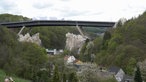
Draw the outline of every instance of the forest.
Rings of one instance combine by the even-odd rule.
[[[107,66],[105,67],[114,66],[118,66],[124,69],[124,71],[128,74],[132,75],[134,74],[134,70],[139,61],[140,63],[146,59],[146,39],[146,12],[142,13],[144,14],[138,16],[137,18],[133,18],[128,20],[123,24],[122,25],[122,21],[119,21],[116,28],[110,29],[105,32],[103,37],[97,37],[94,41],[94,53],[96,53],[96,62],[98,65]]]
[[[51,60],[53,58],[49,58],[47,55],[45,48],[52,49],[64,49],[65,47],[65,34],[68,32],[78,33],[77,30],[72,27],[36,27],[29,29],[31,28],[25,28],[25,29],[22,33],[22,34],[29,33],[32,35],[39,32],[40,33],[40,37],[42,41],[42,46],[39,46],[33,43],[23,42],[19,42],[17,33],[19,32],[20,28],[7,28],[3,26],[0,26],[0,37],[1,35],[0,42],[0,69],[4,70],[8,76],[18,76],[22,78],[30,80],[34,82],[43,82],[52,81],[52,78],[56,76],[49,76],[47,75],[51,74],[51,70],[50,65],[52,65],[51,63],[55,61]],[[8,22],[27,21],[32,20],[32,19],[25,17],[16,15],[6,14],[1,14],[0,17],[0,22]],[[62,67],[64,63],[61,63]],[[56,72],[58,68],[56,66]],[[42,69],[47,69],[45,70],[40,70]],[[73,76],[74,78],[74,74],[73,72]],[[53,81],[54,82],[56,82],[57,81]],[[54,73],[56,73],[55,71]]]
[[[5,27],[1,26],[0,27],[0,60],[0,69],[4,70],[9,75],[14,75],[37,82],[46,82],[50,81],[57,82],[57,78],[58,79],[63,81],[63,78],[68,80],[72,82],[78,82],[78,77],[77,77],[75,72],[74,71],[66,72],[70,69],[64,67],[63,58],[65,54],[55,57],[48,57],[45,48],[52,49],[56,48],[57,49],[64,49],[65,47],[65,42],[66,38],[65,35],[67,32],[71,32],[77,34],[78,34],[78,30],[73,28],[75,27],[43,27],[27,28],[21,33],[24,34],[29,32],[32,35],[38,32],[40,33],[40,37],[42,41],[42,45],[41,47],[35,44],[31,43],[24,42],[22,43],[17,40],[18,38],[17,34],[20,29],[9,29]],[[138,17],[127,20],[123,25],[122,21],[118,21],[116,28],[108,29],[107,30],[103,29],[99,31],[99,29],[96,31],[92,29],[86,28],[86,32],[88,30],[95,32],[93,33],[100,32],[105,32],[103,36],[96,36],[96,38],[94,34],[94,39],[88,41],[88,39],[86,42],[83,46],[80,54],[74,54],[76,58],[84,62],[90,62],[91,58],[91,54],[93,54],[94,53],[96,57],[94,61],[98,66],[102,66],[107,68],[111,66],[117,66],[122,68],[126,73],[126,74],[131,75],[133,76],[135,72],[135,69],[139,62],[142,62],[146,60],[146,28],[146,12],[142,13],[144,14],[138,16]],[[0,22],[11,22],[22,21],[33,20],[31,19],[26,17],[14,15],[6,14],[1,14],[0,17]],[[47,73],[48,74],[52,74],[50,66],[50,65],[55,64],[55,69],[53,73],[53,77],[52,75],[45,77]],[[94,45],[90,46],[87,47],[88,42],[93,42]],[[49,68],[45,70],[39,70],[45,68]],[[144,75],[145,71],[142,71],[143,76]],[[45,81],[41,80],[45,79]]]

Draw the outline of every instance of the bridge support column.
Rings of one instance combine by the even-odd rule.
[[[81,35],[84,36],[84,33],[82,31],[82,27],[77,25],[76,26]]]
[[[26,26],[23,26],[17,35],[20,35],[25,27]]]

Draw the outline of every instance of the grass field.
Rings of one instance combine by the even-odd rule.
[[[2,70],[0,68],[0,82],[4,82],[5,76],[6,78],[6,73]],[[17,77],[13,77],[12,75],[12,77],[14,81],[15,82],[31,82],[31,81],[23,79]]]

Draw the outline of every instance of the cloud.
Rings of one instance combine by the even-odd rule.
[[[52,17],[62,18],[74,20],[74,19],[79,20],[100,20],[111,21],[109,20],[115,21],[121,17],[128,18],[128,19],[134,16],[136,16],[140,14],[145,11],[146,7],[145,2],[146,4],[146,0],[139,1],[139,0],[118,0],[40,0],[18,0],[1,0],[0,3],[0,13],[7,13],[21,15],[32,18],[35,17],[39,18],[44,19]]]
[[[100,12],[89,12],[88,15],[101,15],[105,13],[102,11]]]
[[[69,7],[63,6],[65,7],[59,8],[54,8],[54,11],[56,11],[60,12],[60,16],[64,17],[77,16],[84,15],[88,13],[85,13],[89,11],[81,11],[73,9]]]
[[[35,8],[40,9],[49,8],[53,6],[53,4],[49,3],[34,3],[32,6]]]
[[[39,17],[34,17],[31,19],[36,20],[48,20],[47,16],[43,16]]]
[[[86,11],[82,11],[70,10],[71,11],[62,12],[62,15],[65,17],[76,16],[85,15],[86,13]]]
[[[1,0],[0,5],[0,11],[1,9],[0,13],[3,13],[4,11],[4,13],[9,11],[9,12],[15,9],[16,8],[16,4],[12,2],[10,2],[6,0]]]
[[[65,2],[67,1],[71,1],[69,0],[60,0]]]

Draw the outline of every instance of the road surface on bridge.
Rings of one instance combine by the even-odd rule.
[[[79,21],[65,20],[31,20],[33,21],[29,21],[17,22],[10,22],[0,23],[0,25],[5,26],[9,28],[20,28],[24,26],[26,27],[30,27],[43,26],[72,26],[87,27],[99,27],[97,28],[106,27],[113,27],[115,24],[115,22],[107,22],[93,21]]]

